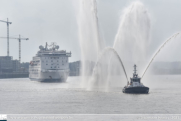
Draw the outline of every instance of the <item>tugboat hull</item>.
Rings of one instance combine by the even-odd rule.
[[[148,93],[149,92],[149,88],[147,87],[128,87],[126,88],[125,88],[122,90],[124,94],[125,93]]]

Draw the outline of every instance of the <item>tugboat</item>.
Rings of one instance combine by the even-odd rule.
[[[149,88],[145,86],[141,83],[140,82],[141,79],[136,72],[137,71],[136,68],[138,66],[134,65],[134,71],[133,76],[134,77],[130,78],[130,84],[128,81],[127,86],[124,87],[122,91],[124,93],[140,93],[140,94],[144,93],[148,93],[149,92]]]

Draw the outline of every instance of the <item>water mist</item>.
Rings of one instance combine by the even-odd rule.
[[[118,31],[116,35],[113,48],[105,48],[104,41],[100,38],[99,31],[98,20],[97,13],[96,0],[81,0],[80,6],[79,23],[79,37],[81,49],[82,63],[82,83],[83,87],[88,88],[92,88],[96,87],[100,88],[103,87],[108,88],[114,77],[121,76],[125,78],[117,78],[118,81],[124,80],[125,84],[128,79],[126,72],[127,70],[128,75],[132,73],[132,67],[135,62],[139,66],[144,66],[142,61],[145,61],[147,51],[146,49],[149,43],[150,24],[150,20],[147,11],[144,6],[141,2],[134,2],[128,7],[124,11],[120,23]]]
[[[82,68],[81,72],[82,78],[82,86],[86,88],[89,78],[92,74],[93,63],[95,63],[97,59],[99,54],[104,47],[104,43],[100,38],[99,34],[98,21],[97,15],[96,0],[80,0],[79,21],[78,19],[79,29],[79,39],[81,50],[81,54]]]

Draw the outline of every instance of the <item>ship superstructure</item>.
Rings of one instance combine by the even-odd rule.
[[[30,63],[29,68],[29,77],[31,80],[44,81],[52,82],[55,81],[66,81],[67,78],[69,74],[69,59],[67,58],[71,57],[71,52],[66,52],[66,50],[58,50],[59,48],[59,46],[55,44],[57,43],[51,43],[53,44],[49,45],[46,43],[45,47],[41,46],[43,45],[39,46],[39,49],[41,49],[37,52],[36,57],[35,55]]]
[[[143,85],[140,81],[141,79],[136,72],[137,70],[136,69],[136,65],[134,65],[134,71],[133,76],[134,77],[130,78],[130,82],[128,82],[127,86],[124,87],[122,91],[124,92],[122,93],[148,93],[149,92],[149,88]]]

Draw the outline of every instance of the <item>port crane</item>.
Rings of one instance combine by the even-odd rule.
[[[1,22],[3,22],[7,23],[7,56],[9,56],[9,24],[12,24],[12,22],[9,22],[7,17],[7,21],[1,20],[0,21]]]
[[[20,38],[9,37],[9,39],[17,39],[19,42],[19,63],[21,63],[21,40],[29,40],[29,38],[21,38],[20,34],[19,37]],[[0,37],[1,38],[8,38],[6,37]]]

